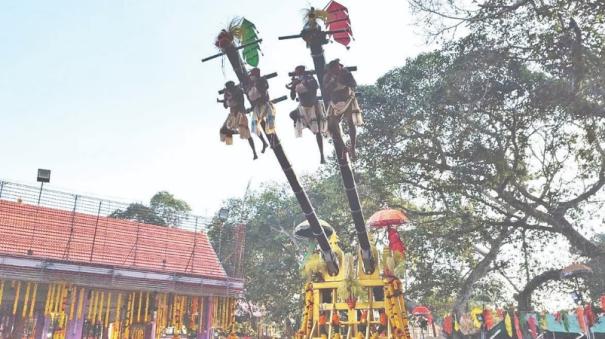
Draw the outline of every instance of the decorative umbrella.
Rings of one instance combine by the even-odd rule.
[[[574,263],[562,269],[560,275],[562,279],[568,279],[573,277],[577,277],[583,275],[588,275],[593,273],[593,271],[589,266],[579,263]]]
[[[387,228],[387,231],[389,243],[389,247],[393,252],[397,252],[404,256],[405,250],[405,246],[399,236],[395,227],[407,222],[408,219],[404,213],[398,210],[392,209],[385,209],[374,213],[369,219],[368,223],[371,227],[378,228]]]
[[[431,311],[425,306],[420,305],[415,307],[414,307],[412,311],[412,314],[417,315],[426,315],[431,314]]]
[[[347,7],[346,7],[335,1],[331,1],[328,6],[323,10],[327,12],[328,16],[326,23],[326,25],[329,31],[337,31],[333,35],[334,40],[339,43],[343,45],[348,47],[352,37],[351,25]]]
[[[386,210],[381,210],[375,213],[370,217],[368,221],[368,225],[375,228],[381,228],[390,226],[395,225],[400,225],[407,222],[408,220],[407,216],[402,212],[398,210],[392,209],[384,209]]]
[[[431,326],[433,332],[433,336],[436,336],[436,331],[433,320],[432,314],[429,308],[425,306],[419,305],[415,306],[412,310],[412,314],[415,316],[424,317],[429,325]]]
[[[294,235],[298,238],[312,239],[314,236],[308,221],[304,221],[294,228]],[[323,220],[319,219],[319,223],[321,227],[322,227],[328,238],[334,233],[334,229],[330,224]]]
[[[576,291],[572,292],[572,296],[578,304],[583,305],[584,302],[582,297],[582,293],[580,289],[580,284],[577,278],[583,275],[589,275],[593,273],[593,270],[589,266],[579,263],[572,263],[572,264],[562,269],[560,275],[561,279],[569,279],[573,278],[575,282],[576,287]]]

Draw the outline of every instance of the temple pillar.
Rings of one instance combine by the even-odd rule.
[[[83,303],[81,307],[82,311],[81,317],[79,319],[78,316],[77,311],[80,305],[76,305],[74,310],[75,314],[73,319],[68,321],[66,336],[66,339],[78,339],[82,338],[84,324],[86,317],[86,313],[88,302],[88,297],[83,297]],[[84,289],[84,296],[88,296],[88,291]]]

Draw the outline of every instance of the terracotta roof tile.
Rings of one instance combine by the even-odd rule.
[[[0,200],[0,254],[20,256],[28,256],[28,250],[33,250],[32,257],[102,265],[107,265],[125,268],[132,268],[169,273],[178,273],[225,279],[226,275],[205,233],[139,223],[131,221],[84,214]],[[195,241],[195,250],[192,254]]]

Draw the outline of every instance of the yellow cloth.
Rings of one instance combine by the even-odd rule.
[[[276,113],[274,105],[270,102],[267,103],[263,103],[259,104],[254,107],[254,118],[256,121],[256,126],[258,126],[256,130],[257,134],[261,136],[261,122],[265,122],[265,134],[271,134],[275,133],[275,113]]]
[[[479,307],[474,307],[471,311],[471,317],[475,328],[479,328],[481,327],[481,323],[479,319],[479,316],[483,314],[483,310]]]
[[[507,313],[504,320],[505,322],[505,328],[507,333],[509,337],[512,337],[513,333],[512,322],[510,315]]]
[[[235,109],[231,108],[228,116],[223,125],[223,127],[233,131],[237,131],[241,139],[250,139],[251,135],[250,129],[248,125],[248,119],[245,113],[239,112]],[[222,134],[221,130],[220,137],[221,142],[225,142],[228,146],[233,144],[233,139],[231,135]]]

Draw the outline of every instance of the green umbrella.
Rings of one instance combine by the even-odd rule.
[[[243,18],[240,24],[240,44],[245,45],[253,42],[259,39],[257,33],[255,25],[251,22],[244,18]],[[259,43],[255,43],[245,47],[242,52],[243,58],[248,65],[255,67],[257,67],[259,63],[259,54],[260,48]]]

